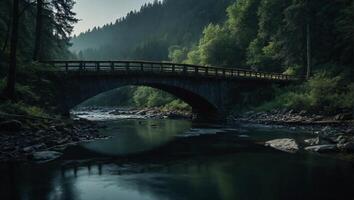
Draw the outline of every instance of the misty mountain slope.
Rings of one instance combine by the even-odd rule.
[[[142,6],[140,10],[130,12],[126,17],[119,19],[114,23],[98,28],[94,28],[73,38],[72,41],[73,45],[71,50],[76,53],[80,59],[138,59],[161,60],[168,60],[168,48],[173,45],[188,46],[198,41],[202,32],[204,27],[210,23],[215,23],[222,22],[226,16],[225,8],[234,0],[166,0],[162,2],[156,2]]]

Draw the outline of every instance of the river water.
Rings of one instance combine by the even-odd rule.
[[[215,124],[199,124],[184,120],[168,120],[134,119],[134,116],[109,116],[101,114],[84,113],[82,117],[99,120],[107,127],[101,130],[109,139],[90,142],[70,147],[64,151],[64,156],[59,160],[44,164],[37,164],[33,163],[0,165],[1,174],[1,181],[0,200],[10,199],[35,200],[47,199],[52,200],[151,200],[249,200],[327,200],[354,199],[354,165],[350,162],[304,152],[293,154],[286,153],[271,149],[263,146],[264,141],[277,138],[293,138],[300,142],[312,136],[307,133],[296,132],[280,128],[258,127],[231,127]]]

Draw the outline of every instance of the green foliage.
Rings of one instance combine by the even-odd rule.
[[[250,44],[248,51],[247,65],[249,65],[252,69],[257,70],[273,72],[275,72],[279,71],[279,66],[281,66],[280,62],[279,61],[276,57],[277,51],[278,50],[276,45],[274,42],[270,42],[266,45],[264,45],[262,41],[258,38],[253,41]]]
[[[39,107],[35,106],[33,106],[20,102],[16,103],[6,102],[0,104],[0,112],[6,113],[9,114],[26,115],[38,117],[49,117],[46,111]]]
[[[173,101],[174,98],[170,95],[164,92],[156,90],[152,88],[146,87],[138,87],[134,93],[133,99],[137,107],[159,107],[163,106],[172,101]]]
[[[312,69],[317,74],[304,85],[282,89],[274,89],[274,100],[262,105],[258,109],[290,108],[299,110],[303,109],[315,112],[334,113],[339,111],[353,109],[353,88],[354,64],[354,42],[353,38],[354,30],[353,18],[354,8],[354,2],[347,0],[342,1],[318,0],[307,1],[303,0],[288,1],[278,0],[239,0],[227,9],[228,19],[222,24],[211,24],[204,29],[203,34],[199,42],[188,54],[187,63],[222,66],[241,66],[255,70],[277,72],[292,75],[304,75],[306,71],[306,63],[307,27],[309,27]],[[247,100],[247,94],[241,96]]]
[[[178,99],[172,101],[171,102],[166,104],[164,107],[164,109],[169,110],[178,110],[187,111],[191,111],[191,107],[189,105],[182,101]]]
[[[169,56],[168,56],[171,61],[177,63],[183,63],[187,58],[188,50],[187,48],[176,45],[169,47]]]
[[[133,98],[135,105],[133,106],[138,107],[161,107],[167,109],[188,110],[190,110],[190,106],[182,101],[177,99],[173,96],[165,92],[148,87],[139,87],[135,90]]]
[[[245,67],[246,65],[246,50],[249,44],[255,37],[257,33],[257,23],[258,21],[256,12],[254,12],[261,0],[239,0],[227,9],[228,18],[225,23],[218,25],[210,24],[203,30],[203,35],[198,44],[188,55],[187,63],[199,64],[206,65],[225,66],[232,67],[230,66]]]
[[[275,89],[275,99],[262,105],[257,108],[259,110],[269,110],[283,108],[294,109],[299,111],[304,110],[310,111],[315,113],[317,112],[321,112],[324,114],[335,114],[339,112],[346,111],[350,111],[354,104],[354,84],[352,83],[348,85],[346,80],[341,76],[334,76],[331,74],[324,72],[319,72],[307,82],[299,86],[282,89]]]
[[[57,75],[55,72],[51,72],[51,66],[42,65],[40,64],[33,63],[29,64],[22,64],[18,67],[17,74],[17,79],[18,79],[15,90],[16,103],[5,103],[1,102],[2,111],[17,114],[25,114],[39,116],[43,116],[47,113],[53,113],[55,106],[55,94],[56,90],[50,80]],[[6,78],[2,78],[4,79],[0,79],[0,92],[4,89],[6,82]]]
[[[199,42],[198,47],[194,50],[188,53],[188,58],[186,62],[189,63],[207,65],[212,65],[227,66],[232,64],[235,57],[231,55],[237,55],[237,52],[232,43],[232,39],[229,34],[228,30],[218,25],[209,24],[203,32],[203,36]]]
[[[70,45],[69,42],[69,38],[72,31],[72,23],[76,23],[75,14],[72,10],[74,2],[71,0],[67,1],[57,0],[52,0],[47,2],[42,16],[43,20],[40,55],[43,60],[56,59],[64,59],[73,58],[73,54],[70,53],[68,49]],[[19,39],[17,57],[19,61],[28,63],[32,58],[35,44],[36,12],[36,4],[30,4],[26,1],[20,1],[20,7],[25,9],[21,13],[19,21]],[[12,0],[2,0],[0,3],[0,57],[6,57],[9,49],[9,33],[11,21],[11,8]]]
[[[267,0],[239,0],[227,9],[228,18],[224,23],[217,25],[210,25],[205,28],[202,37],[197,45],[188,54],[187,63],[223,66],[240,66],[262,71],[281,72],[290,68],[298,67],[293,72],[299,75],[305,73],[306,59],[306,27],[310,25],[310,31],[312,54],[312,61],[313,65],[322,66],[326,63],[334,63],[338,65],[348,66],[353,65],[353,34],[354,27],[352,20],[353,2],[347,1],[341,1],[320,0],[306,1],[302,0],[292,1],[275,0],[271,1]]]

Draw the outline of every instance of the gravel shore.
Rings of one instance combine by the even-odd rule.
[[[303,142],[306,144],[304,150],[312,152],[323,153],[354,153],[354,121],[351,113],[344,113],[333,116],[325,116],[313,114],[310,114],[304,111],[298,112],[291,110],[277,110],[270,112],[255,112],[253,111],[247,112],[241,115],[234,115],[229,118],[229,123],[254,124],[260,124],[272,126],[282,126],[294,131],[300,130],[309,132],[313,134],[313,138],[308,139]],[[271,141],[269,142],[269,146],[276,146],[281,149],[283,143],[286,150],[289,143],[286,138],[280,138],[279,140]]]
[[[98,132],[98,124],[87,120],[67,120],[36,118],[15,117],[11,119],[7,117],[6,120],[0,120],[0,162],[19,161],[40,160],[41,155],[49,159],[50,155],[58,155],[56,151],[59,149],[63,150],[69,145],[76,144],[80,142],[93,140],[104,137]]]

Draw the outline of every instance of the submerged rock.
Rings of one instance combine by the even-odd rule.
[[[269,146],[278,150],[287,152],[292,153],[296,153],[299,149],[298,145],[294,139],[287,138],[283,139],[277,139],[265,142],[265,146]]]
[[[305,150],[313,152],[324,153],[333,152],[337,152],[338,150],[337,145],[333,144],[328,144],[326,145],[318,145],[306,147]]]
[[[33,158],[36,162],[38,162],[42,163],[51,161],[56,159],[60,157],[61,155],[62,157],[62,153],[54,151],[42,151],[40,152],[36,152],[32,154]]]

